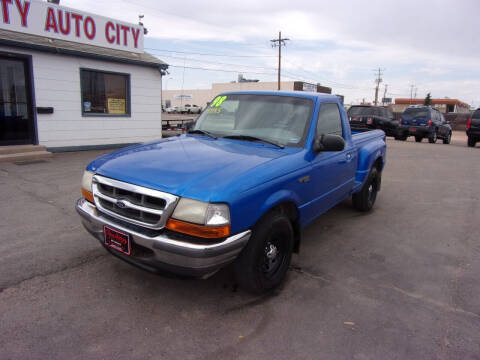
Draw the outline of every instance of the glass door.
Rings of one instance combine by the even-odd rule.
[[[0,145],[34,144],[34,132],[32,110],[30,92],[30,78],[28,75],[27,61],[24,59],[0,56]]]

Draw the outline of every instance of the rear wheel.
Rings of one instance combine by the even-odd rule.
[[[429,143],[436,143],[437,139],[437,134],[436,129],[433,133],[433,134],[430,135],[428,139]]]
[[[421,142],[423,138],[424,137],[419,136],[415,136],[415,141],[417,142]]]
[[[475,139],[473,137],[469,136],[468,139],[468,147],[475,147],[476,143]]]
[[[289,266],[293,250],[294,242],[294,233],[292,225],[288,217],[278,212],[270,212],[255,225],[253,231],[252,236],[234,264],[235,277],[241,287],[250,292],[260,294],[273,289],[282,283],[284,279]]]
[[[408,136],[403,134],[401,135],[395,135],[395,140],[404,141],[406,141],[408,137]]]
[[[443,139],[443,143],[446,144],[450,144],[451,140],[451,135],[452,137],[451,131],[447,136],[447,137]]]
[[[381,173],[375,168],[377,167],[372,167],[365,183],[360,191],[352,196],[352,202],[355,209],[361,211],[365,212],[371,210],[375,202],[378,190],[379,190],[381,182]]]

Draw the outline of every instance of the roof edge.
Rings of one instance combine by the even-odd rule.
[[[60,54],[76,56],[101,60],[105,60],[110,61],[135,65],[156,68],[162,70],[168,69],[168,64],[161,64],[154,62],[150,62],[142,60],[137,60],[105,55],[67,49],[63,48],[47,46],[36,44],[26,43],[24,42],[0,38],[0,45],[4,45],[17,47],[26,49],[35,50],[56,54]]]

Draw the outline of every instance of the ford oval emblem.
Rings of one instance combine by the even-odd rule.
[[[122,208],[122,209],[127,207],[127,205],[122,201],[117,201],[116,205],[120,208]]]

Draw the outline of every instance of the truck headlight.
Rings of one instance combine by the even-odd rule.
[[[82,194],[85,199],[93,203],[94,201],[92,190],[92,181],[94,174],[93,172],[88,171],[84,171],[83,178],[82,176],[81,188]]]
[[[230,214],[228,204],[214,204],[186,198],[181,198],[178,203],[171,217],[166,225],[167,228],[175,231],[185,233],[194,236],[205,238],[221,238],[230,235]]]

